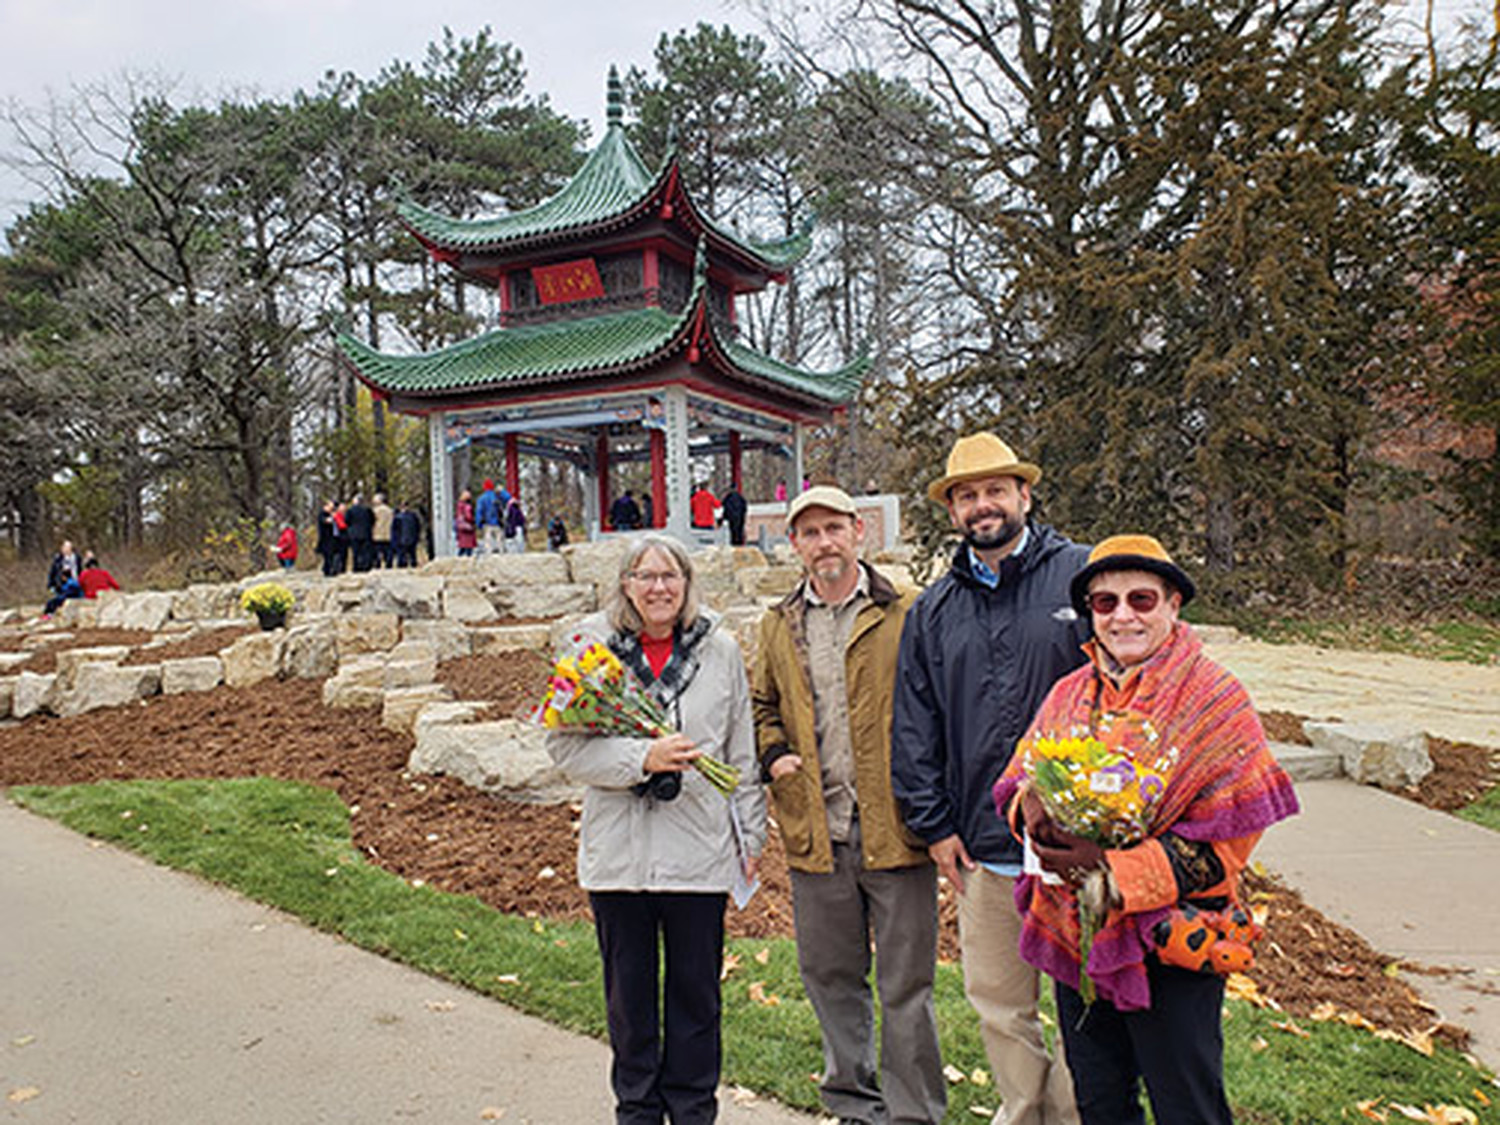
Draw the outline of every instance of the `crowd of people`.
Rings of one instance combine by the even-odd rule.
[[[1239,875],[1262,832],[1298,809],[1290,781],[1275,761],[1244,687],[1208,657],[1179,610],[1196,594],[1193,580],[1152,535],[1130,531],[1088,547],[1031,518],[1032,492],[1043,474],[992,433],[961,437],[928,492],[959,536],[948,572],[921,593],[902,589],[861,558],[865,529],[854,500],[837,486],[806,487],[787,504],[786,533],[805,570],[800,585],[763,615],[753,670],[696,592],[692,559],[673,539],[646,534],[624,554],[608,607],[584,632],[608,647],[673,718],[675,733],[648,739],[554,730],[548,748],[562,770],[587,787],[579,839],[579,880],[590,896],[603,964],[617,1122],[690,1125],[716,1120],[723,923],[729,893],[755,881],[770,800],[789,865],[799,969],[823,1036],[822,1102],[839,1123],[941,1122],[947,1089],[933,1004],[940,878],[956,890],[965,992],[976,1013],[1001,1107],[993,1120],[1011,1125],[1137,1125],[1150,1113],[1158,1125],[1219,1125],[1233,1120],[1223,1086],[1222,961],[1184,952],[1180,926],[1237,916]],[[1059,821],[1027,767],[1035,747],[1100,737],[1155,782],[1140,834],[1121,845]],[[727,799],[689,767],[704,753],[741,768],[740,786]],[[1038,1006],[1043,976],[1052,980],[1062,1036],[1049,1051]],[[694,496],[693,524],[710,527],[727,505],[703,488]],[[617,528],[639,528],[624,494],[611,513]]]
[[[315,552],[320,556],[322,574],[331,577],[350,571],[362,573],[381,568],[407,568],[416,566],[423,527],[421,515],[403,501],[391,507],[384,494],[376,492],[367,504],[362,493],[356,493],[348,503],[326,500],[317,516]],[[277,544],[277,557],[283,568],[292,569],[296,565],[298,550],[295,527],[286,526]]]
[[[121,588],[114,576],[106,569],[92,551],[85,551],[80,555],[70,540],[63,540],[49,567],[47,579],[48,599],[44,606],[42,618],[49,618],[59,610],[65,601],[78,598],[93,599],[103,590],[117,590]]]

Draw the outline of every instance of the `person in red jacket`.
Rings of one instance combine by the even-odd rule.
[[[276,554],[279,562],[283,569],[290,570],[295,568],[298,555],[298,539],[296,529],[288,523],[282,530],[276,544]]]
[[[89,553],[84,557],[79,581],[84,598],[94,599],[101,590],[121,590],[120,586],[111,573],[104,568],[93,554]]]
[[[721,505],[718,499],[705,483],[700,483],[697,489],[690,498],[691,524],[696,529],[711,529],[715,527]]]

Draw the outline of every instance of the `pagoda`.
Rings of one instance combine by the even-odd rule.
[[[863,357],[833,371],[813,372],[759,353],[739,341],[735,298],[783,281],[811,247],[811,227],[780,241],[755,242],[728,230],[694,203],[675,151],[653,173],[625,135],[622,84],[610,68],[605,136],[564,188],[532,208],[494,218],[459,220],[401,199],[400,219],[436,260],[498,294],[499,326],[483,335],[428,353],[399,355],[378,351],[346,332],[336,338],[340,357],[393,411],[427,418],[431,453],[434,547],[437,555],[453,554],[454,459],[470,444],[504,448],[507,488],[518,492],[520,454],[568,461],[584,476],[585,520],[591,531],[608,531],[612,463],[649,459],[653,523],[688,541],[692,461],[727,452],[734,484],[740,486],[742,451],[768,448],[790,458],[790,479],[802,479],[805,430],[840,417],[869,367]]]

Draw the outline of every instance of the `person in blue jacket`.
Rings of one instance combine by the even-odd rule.
[[[1082,663],[1090,625],[1073,608],[1069,582],[1087,563],[1088,547],[1075,544],[1050,527],[1029,521],[1033,488],[1042,474],[992,433],[979,433],[959,439],[948,458],[946,474],[929,486],[929,498],[946,507],[953,526],[962,536],[949,572],[919,596],[906,619],[898,659],[892,725],[892,782],[907,827],[924,841],[940,873],[958,891],[958,914],[966,993],[980,1018],[981,1034],[1003,1105],[995,1120],[1014,1125],[1073,1125],[1079,1120],[1067,1069],[1047,1053],[1038,1012],[1040,976],[1018,956],[1020,919],[1011,895],[1023,861],[1020,846],[994,808],[991,790],[1053,682]]]
[[[474,518],[479,537],[480,549],[484,554],[498,554],[502,548],[502,511],[503,503],[502,494],[496,492],[493,480],[485,479],[480,493],[475,502]]]

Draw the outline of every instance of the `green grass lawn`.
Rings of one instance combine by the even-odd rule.
[[[129,847],[167,866],[189,871],[296,915],[318,928],[576,1031],[602,1038],[604,1018],[598,958],[591,926],[504,915],[471,898],[414,886],[366,862],[352,847],[348,811],[333,793],[305,784],[247,778],[235,781],[116,782],[82,786],[13,788],[11,798],[82,833]],[[1367,1120],[1358,1104],[1376,1099],[1394,1122],[1407,1119],[1389,1105],[1466,1107],[1474,1116],[1449,1119],[1500,1124],[1500,1094],[1491,1077],[1442,1047],[1433,1057],[1336,1023],[1305,1023],[1295,1032],[1284,1016],[1231,1000],[1226,1008],[1226,1061],[1232,1102],[1241,1125],[1274,1125]],[[816,1020],[801,990],[792,941],[739,940],[729,950],[740,961],[724,984],[725,1080],[807,1109],[816,1109],[815,1073],[822,1064]],[[964,1000],[959,966],[939,966],[937,1004],[945,1061],[964,1075],[985,1078],[987,1068],[973,1015]],[[996,1104],[990,1086],[967,1079],[950,1087],[950,1122],[976,1121]]]
[[[1343,649],[1394,653],[1423,658],[1486,665],[1500,661],[1500,621],[1471,619],[1394,624],[1356,617],[1344,620],[1265,616],[1242,614],[1232,616],[1230,623],[1255,638],[1274,643],[1296,643]]]

